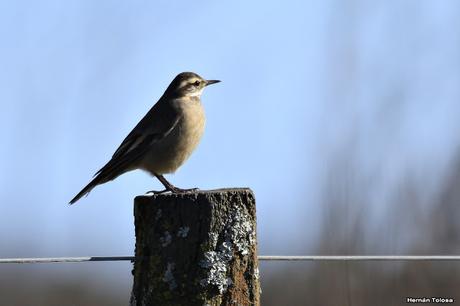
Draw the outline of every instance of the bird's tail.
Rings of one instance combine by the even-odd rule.
[[[102,180],[100,175],[98,175],[75,196],[69,203],[69,205],[71,205],[78,201],[80,198],[88,194],[93,188],[102,183],[104,183],[104,181]]]
[[[135,165],[149,147],[150,146],[141,146],[140,150],[136,148],[130,151],[129,150],[129,154],[121,155],[114,155],[110,161],[96,173],[94,179],[77,194],[69,203],[71,205],[78,201],[82,197],[87,194],[95,187],[100,184],[102,184],[112,180],[124,173],[133,169],[132,165]],[[144,141],[147,143],[151,141],[153,135],[149,137],[146,137]]]

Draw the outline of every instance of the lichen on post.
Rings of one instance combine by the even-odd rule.
[[[136,197],[134,207],[136,238],[136,259],[133,272],[134,282],[130,304],[142,306],[151,305],[259,305],[260,286],[257,259],[256,220],[255,199],[251,189],[225,189],[179,194],[165,194]]]

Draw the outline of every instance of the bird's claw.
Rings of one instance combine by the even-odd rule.
[[[153,195],[161,194],[171,191],[167,189],[166,189],[159,191],[153,190],[147,191],[146,194],[155,194]]]
[[[182,188],[175,187],[171,187],[160,191],[152,190],[151,191],[147,191],[146,194],[148,194],[150,193],[155,195],[169,192],[178,194],[180,193],[184,193],[193,192],[199,190],[199,188],[182,189]]]
[[[171,192],[176,193],[182,193],[193,192],[199,190],[199,188],[195,188],[183,189],[175,187]]]

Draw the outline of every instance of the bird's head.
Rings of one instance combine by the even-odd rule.
[[[176,76],[166,90],[165,94],[169,96],[184,97],[200,97],[204,88],[209,85],[214,84],[220,82],[219,80],[206,80],[197,74],[192,72],[182,72]]]

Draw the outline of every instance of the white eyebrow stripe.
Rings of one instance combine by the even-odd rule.
[[[192,78],[185,80],[181,81],[180,85],[178,86],[182,88],[186,86],[187,85],[192,84],[199,80],[198,78]]]

